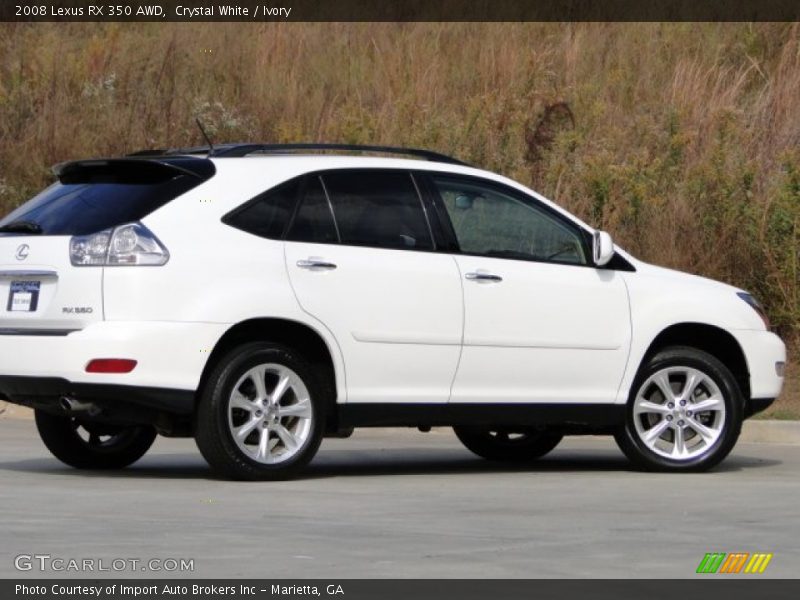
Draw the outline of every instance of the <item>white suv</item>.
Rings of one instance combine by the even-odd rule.
[[[79,468],[121,468],[141,458],[157,435],[194,437],[204,457],[220,473],[240,480],[290,477],[310,461],[324,436],[345,436],[357,426],[451,426],[468,449],[491,460],[527,461],[551,451],[565,434],[613,434],[626,455],[642,468],[702,471],[720,462],[734,446],[745,418],[768,406],[781,392],[786,350],[751,295],[728,285],[642,263],[612,244],[611,239],[522,185],[429,151],[367,146],[231,144],[212,148],[140,153],[129,157],[68,162],[53,169],[59,180],[0,222],[0,399],[33,407],[42,441],[58,459]]]

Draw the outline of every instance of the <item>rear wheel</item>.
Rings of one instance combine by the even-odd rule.
[[[55,415],[38,410],[35,413],[35,421],[41,438],[47,448],[57,459],[70,466],[81,469],[119,469],[129,466],[141,458],[149,449],[155,440],[156,432],[154,428],[149,426],[121,426],[83,421],[75,417]]]
[[[534,460],[543,456],[553,450],[564,437],[560,434],[542,429],[528,428],[494,428],[458,426],[454,428],[455,434],[465,447],[477,455],[490,460],[522,462]]]
[[[253,480],[282,479],[292,477],[312,459],[320,444],[324,428],[325,386],[321,385],[312,368],[299,354],[288,348],[267,343],[250,343],[233,350],[219,362],[210,375],[199,404],[197,416],[196,442],[203,456],[217,472],[232,479]]]
[[[625,426],[616,436],[617,443],[629,459],[638,466],[650,470],[683,471],[702,471],[712,468],[727,456],[737,441],[742,425],[744,400],[734,377],[724,364],[708,353],[690,347],[672,347],[659,352],[642,369],[634,383],[627,408]]]

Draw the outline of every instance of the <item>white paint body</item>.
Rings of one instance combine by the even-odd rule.
[[[307,325],[323,338],[333,358],[338,403],[626,403],[636,373],[650,344],[664,329],[679,323],[706,323],[729,332],[740,345],[748,365],[752,398],[777,397],[783,384],[774,364],[785,360],[785,347],[731,286],[645,264],[617,249],[636,267],[634,272],[429,252],[273,241],[251,235],[223,224],[220,217],[256,195],[296,175],[325,169],[379,167],[466,174],[504,183],[549,206],[589,232],[595,230],[524,186],[492,173],[466,167],[413,160],[333,156],[278,156],[214,159],[218,174],[142,220],[170,251],[170,261],[162,267],[72,267],[68,258],[69,237],[24,238],[31,251],[23,267],[15,256],[21,237],[0,237],[0,271],[47,270],[58,274],[43,285],[39,311],[27,315],[5,311],[9,278],[0,278],[0,328],[66,327],[78,330],[64,337],[0,335],[0,375],[66,378],[73,382],[118,384],[196,390],[211,350],[229,328],[248,319],[279,318]],[[86,374],[87,361],[99,357],[133,358],[140,364],[129,374]],[[336,263],[334,271],[299,270],[296,262],[312,257]],[[500,283],[466,281],[465,274],[478,269],[503,277]],[[92,313],[64,319],[64,306],[91,306]]]

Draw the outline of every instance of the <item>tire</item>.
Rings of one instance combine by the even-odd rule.
[[[732,450],[740,434],[743,420],[744,398],[736,380],[727,367],[712,355],[694,348],[677,346],[667,348],[659,352],[643,365],[633,384],[626,410],[625,424],[615,435],[617,443],[626,456],[639,468],[654,471],[695,472],[708,470],[720,463]]]
[[[129,466],[141,458],[151,447],[157,435],[155,429],[150,426],[120,426],[89,422],[84,422],[75,417],[55,415],[38,410],[35,413],[35,422],[42,441],[51,453],[63,463],[78,469],[119,469]]]
[[[318,450],[324,432],[325,408],[330,400],[331,391],[302,356],[292,349],[269,343],[255,342],[243,345],[231,351],[215,365],[202,392],[196,415],[195,440],[200,451],[211,467],[223,477],[238,480],[279,480],[293,477],[308,464]]]
[[[515,428],[511,429],[457,426],[453,428],[456,435],[465,447],[477,455],[488,460],[508,462],[521,462],[532,461],[541,457],[553,450],[563,438],[561,434],[545,430],[529,428],[525,429]]]

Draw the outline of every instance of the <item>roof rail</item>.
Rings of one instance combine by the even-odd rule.
[[[276,154],[293,153],[303,151],[335,151],[366,152],[405,155],[417,157],[430,161],[466,166],[471,166],[453,157],[440,153],[422,149],[374,145],[366,145],[331,143],[303,143],[271,144],[239,143],[215,145],[213,149],[206,146],[179,149],[147,150],[137,152],[128,156],[155,156],[169,154],[206,154],[210,157],[242,157],[252,154]]]

